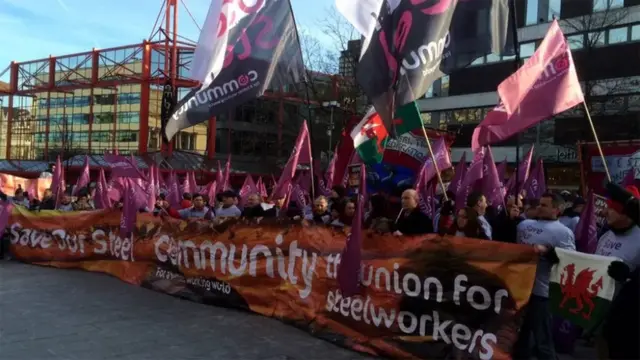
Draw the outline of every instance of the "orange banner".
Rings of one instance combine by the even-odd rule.
[[[52,178],[40,178],[34,179],[24,178],[12,175],[0,173],[0,191],[1,191],[8,196],[13,196],[19,187],[28,192],[30,197],[36,196],[40,200],[44,194],[44,191],[51,186]]]
[[[11,241],[11,251],[18,259],[36,264],[109,273],[127,282],[203,303],[236,307],[279,319],[308,330],[313,335],[362,352],[397,358],[458,358],[507,359],[516,339],[523,306],[528,300],[534,280],[537,259],[531,247],[465,238],[430,236],[408,238],[365,233],[363,237],[362,294],[345,299],[339,291],[336,276],[346,237],[341,231],[323,227],[277,223],[248,224],[243,220],[236,219],[213,225],[209,222],[190,222],[140,215],[133,237],[124,239],[119,237],[120,211],[103,211],[68,213],[45,211],[34,213],[15,207],[8,230]]]

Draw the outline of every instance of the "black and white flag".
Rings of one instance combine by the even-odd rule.
[[[181,130],[206,121],[212,116],[226,112],[235,107],[260,96],[269,88],[275,88],[301,81],[304,75],[304,64],[289,0],[253,0],[249,6],[246,0],[213,0],[197,45],[192,66],[192,77],[201,81],[202,86],[192,91],[183,98],[176,107],[166,126],[165,133],[169,140]]]
[[[373,103],[388,129],[392,129],[391,121],[394,109],[418,99],[423,96],[436,79],[465,67],[479,57],[493,52],[498,54],[513,50],[513,44],[508,44],[509,32],[509,0],[336,0],[337,9],[366,37],[357,70],[357,80]]]

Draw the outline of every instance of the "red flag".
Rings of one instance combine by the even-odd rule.
[[[357,206],[350,233],[347,238],[344,250],[343,250],[340,264],[337,271],[337,278],[339,286],[343,296],[347,298],[358,293],[360,289],[361,279],[362,245],[362,227],[363,207],[366,197],[366,169],[364,164],[360,164],[360,186]]]
[[[89,184],[90,180],[90,176],[89,157],[85,156],[84,166],[83,167],[82,172],[80,176],[77,181],[76,185],[72,192],[72,195],[75,196],[77,195],[79,190],[86,187]]]
[[[306,151],[310,153],[309,138],[308,130],[306,121],[304,121],[301,128],[291,155],[279,179],[272,192],[271,197],[274,199],[281,198],[287,194],[287,189],[295,174],[298,165],[298,161],[302,153]],[[308,154],[302,157],[309,159],[312,157]]]

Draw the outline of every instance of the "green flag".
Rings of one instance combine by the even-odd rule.
[[[383,123],[381,118],[374,108],[372,107],[358,124],[354,128],[351,133],[355,148],[364,163],[368,163],[381,162],[386,144],[389,138],[389,134]],[[397,109],[394,121],[396,132],[398,136],[418,128],[422,127],[422,120],[416,103],[412,102]]]
[[[549,287],[549,296],[551,308],[558,315],[585,329],[591,328],[599,323],[607,313],[608,307],[613,298],[615,289],[615,280],[608,276],[607,271],[608,267],[615,258],[576,252],[557,248],[556,252],[560,261],[551,271]]]

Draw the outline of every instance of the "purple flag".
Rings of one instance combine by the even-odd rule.
[[[149,177],[149,182],[147,188],[148,196],[147,201],[147,205],[146,205],[149,210],[153,210],[155,207],[156,198],[157,194],[156,181],[155,176],[156,174],[154,165],[152,165],[149,171],[150,176]]]
[[[364,164],[360,164],[360,186],[357,206],[355,216],[352,224],[351,231],[348,236],[346,242],[345,247],[342,253],[342,259],[338,268],[337,275],[338,284],[343,296],[347,298],[358,293],[360,289],[361,277],[362,245],[362,225],[363,207],[366,197],[366,169]]]
[[[454,176],[449,185],[447,190],[453,193],[453,194],[457,194],[460,188],[467,169],[466,160],[466,150],[462,156],[459,162],[456,166],[454,172],[455,170]]]
[[[504,181],[506,177],[506,173],[508,165],[507,157],[505,155],[505,158],[497,167],[498,178],[502,185],[504,185]]]
[[[303,123],[290,157],[273,190],[271,196],[274,199],[281,198],[286,195],[288,186],[293,178],[297,168],[298,162],[301,157],[304,159],[310,159],[310,142],[308,141],[309,135],[306,119]],[[307,155],[302,156],[303,151]]]
[[[432,147],[434,157],[428,155],[423,164],[419,172],[422,176],[418,176],[419,180],[421,177],[425,185],[431,181],[437,174],[436,167],[433,163],[433,158],[435,158],[437,169],[441,171],[452,167],[450,155],[443,136],[435,141]]]
[[[168,186],[168,193],[166,199],[172,207],[179,208],[181,200],[181,196],[177,178],[174,172],[170,172],[169,179],[167,186]]]
[[[101,167],[98,178],[96,182],[96,187],[93,200],[94,201],[94,205],[96,209],[106,209],[112,207],[106,194],[106,180],[104,171]]]
[[[227,161],[225,165],[224,173],[223,182],[221,186],[221,191],[225,191],[230,189],[230,183],[229,185],[231,166],[230,168],[231,160],[231,155],[229,155]]]
[[[467,197],[471,190],[475,185],[478,180],[482,179],[483,176],[484,160],[486,148],[482,147],[475,153],[471,163],[467,169],[463,179],[456,195],[456,211],[466,206]]]
[[[532,158],[534,150],[533,144],[525,156],[523,160],[518,167],[518,177],[516,185],[516,178],[515,173],[511,175],[505,186],[506,189],[509,194],[515,194],[519,193],[526,181],[529,176],[530,172]]]
[[[131,179],[127,178],[124,182],[124,195],[122,212],[120,224],[120,237],[123,239],[129,237],[135,228],[137,217],[138,208],[136,206],[136,197],[133,183]]]
[[[323,195],[328,196],[330,195],[334,177],[337,158],[337,146],[332,158],[328,166],[323,178],[320,179],[320,189]]]
[[[496,207],[502,205],[504,208],[504,190],[501,182],[499,178],[498,172],[493,158],[491,149],[487,147],[484,158],[483,165],[483,176],[481,182],[481,191],[486,197],[488,203]]]
[[[535,168],[532,170],[530,175],[525,183],[524,187],[523,187],[526,192],[526,199],[538,199],[547,191],[544,170],[543,160],[539,159],[536,164]]]
[[[72,192],[72,195],[75,196],[77,195],[79,190],[86,187],[89,184],[90,180],[90,176],[89,157],[85,155],[85,159],[83,168],[81,174],[76,183],[76,185]]]
[[[595,197],[592,190],[590,190],[587,197],[587,202],[578,222],[575,229],[575,239],[576,249],[581,252],[592,254],[596,251],[598,242],[597,229],[597,222],[595,202]]]
[[[124,156],[118,155],[108,154],[104,156],[104,159],[108,164],[111,169],[111,178],[121,177],[126,178],[138,178],[147,179],[144,175],[138,168],[134,161],[130,158]]]

